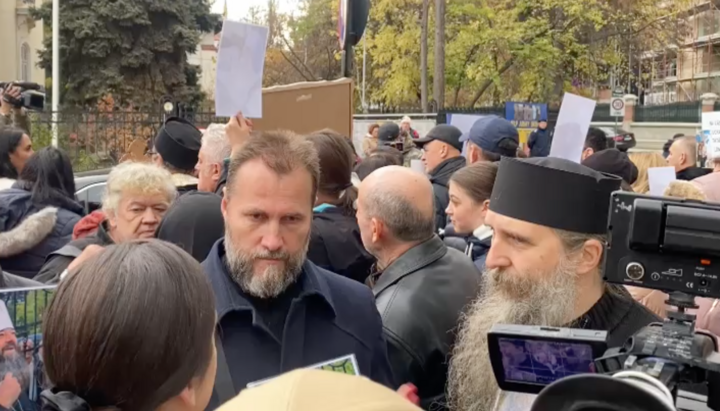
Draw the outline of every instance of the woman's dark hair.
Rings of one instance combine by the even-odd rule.
[[[62,206],[70,199],[75,199],[75,184],[71,160],[65,152],[59,149],[51,147],[46,147],[32,155],[19,175],[18,184],[22,189],[32,192],[32,199],[35,203]]]
[[[194,378],[203,376],[211,362],[213,351],[212,337],[216,321],[213,291],[199,263],[178,247],[158,240],[144,240],[111,246],[70,273],[61,283],[45,315],[43,337],[45,369],[55,392],[68,392],[82,398],[93,409],[106,407],[127,410],[153,410],[181,392]]]
[[[0,130],[0,177],[12,179],[18,179],[18,172],[12,164],[10,160],[10,155],[16,151],[23,137],[26,133],[21,129],[9,127],[2,127]]]
[[[355,171],[361,181],[365,179],[369,175],[376,170],[388,166],[397,166],[402,164],[397,162],[395,157],[390,155],[382,154],[375,154],[365,159],[359,164],[355,167]]]
[[[498,170],[498,164],[494,162],[478,162],[463,168],[453,174],[450,181],[461,187],[471,198],[475,203],[480,204],[490,199],[493,189]]]
[[[503,156],[504,157],[516,158],[517,156],[519,145],[515,140],[508,138],[504,138],[498,142],[497,148],[497,152],[490,152],[486,150],[482,150],[482,156],[485,161],[494,162],[499,162]]]
[[[355,216],[355,202],[359,193],[352,183],[352,173],[355,162],[355,156],[348,143],[347,138],[332,130],[322,130],[311,134],[306,138],[314,144],[318,154],[321,172],[318,191],[324,194],[338,199],[338,204],[333,204],[340,207],[345,215]]]

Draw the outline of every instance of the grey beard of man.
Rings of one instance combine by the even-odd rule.
[[[488,351],[487,334],[494,324],[507,324],[549,326],[564,326],[572,316],[577,293],[575,283],[576,276],[573,264],[566,260],[562,262],[550,275],[538,272],[522,276],[505,274],[506,270],[488,270],[483,274],[482,294],[471,306],[462,320],[460,330],[450,364],[448,382],[448,400],[453,411],[491,411],[499,399],[499,389],[493,373]]]
[[[31,368],[26,359],[19,351],[14,351],[11,353],[5,353],[0,356],[0,379],[8,373],[10,373],[17,379],[23,391],[28,389],[30,382],[30,376]]]
[[[298,253],[292,254],[285,251],[262,251],[244,252],[236,248],[230,230],[226,229],[225,235],[226,241],[226,257],[229,270],[232,278],[241,288],[245,292],[254,297],[265,299],[270,299],[278,296],[297,280],[302,271],[302,267],[307,255],[310,237],[306,239],[304,246]],[[258,259],[275,259],[284,261],[284,266],[271,266],[261,275],[254,275],[253,268],[253,262]]]

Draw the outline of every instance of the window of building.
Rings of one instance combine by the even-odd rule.
[[[31,63],[30,58],[31,60],[31,53],[29,45],[27,43],[23,43],[20,50],[21,58],[21,81],[26,82],[31,81],[31,75],[30,71]]]

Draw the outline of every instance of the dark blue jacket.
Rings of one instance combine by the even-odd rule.
[[[313,365],[351,354],[355,354],[360,373],[377,382],[392,388],[397,388],[391,375],[386,342],[383,335],[381,318],[377,310],[372,292],[367,286],[317,267],[309,261],[305,262],[298,283],[300,295],[292,301],[286,320],[281,344],[275,339],[254,307],[252,301],[231,278],[224,262],[225,247],[224,240],[220,240],[215,245],[202,265],[209,278],[215,293],[217,316],[222,345],[234,388],[237,393],[250,383],[273,377],[292,370]],[[220,406],[216,390],[207,409],[211,410]]]
[[[0,233],[5,233],[16,228],[21,225],[34,228],[16,230],[12,237],[2,239],[14,245],[25,244],[13,255],[0,255],[0,265],[4,271],[27,278],[33,278],[40,270],[49,254],[61,248],[71,241],[74,226],[82,217],[83,209],[80,204],[70,199],[58,201],[62,204],[38,204],[31,201],[31,192],[17,188],[0,191]],[[54,227],[42,223],[34,224],[34,220],[45,220],[49,217],[54,223]]]
[[[550,132],[548,129],[545,130],[537,129],[533,131],[529,137],[528,144],[529,149],[530,147],[530,157],[545,157],[549,156],[551,148],[552,140]]]

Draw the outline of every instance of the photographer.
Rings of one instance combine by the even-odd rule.
[[[20,107],[13,106],[6,98],[6,96],[12,99],[19,99],[22,91],[20,87],[12,86],[4,90],[0,90],[0,128],[4,126],[12,126],[23,130],[29,132],[30,130],[28,118],[24,110]]]

